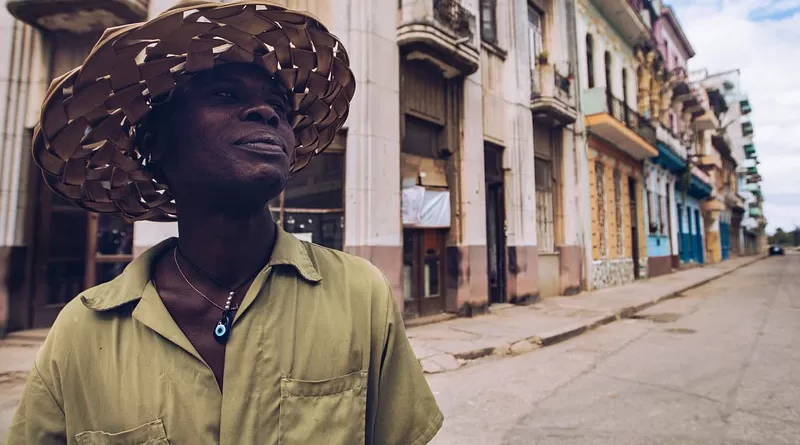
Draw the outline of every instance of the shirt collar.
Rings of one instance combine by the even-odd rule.
[[[160,257],[165,251],[175,246],[177,238],[169,238],[156,245],[134,259],[119,276],[108,282],[86,291],[80,297],[85,307],[98,311],[108,311],[129,303],[140,300],[145,288],[152,278],[152,267],[156,259]],[[276,241],[269,262],[265,265],[265,269],[280,265],[290,266],[300,277],[313,284],[322,280],[316,260],[309,244],[300,240],[278,227],[276,231]]]

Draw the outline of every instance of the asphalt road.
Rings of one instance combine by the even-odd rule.
[[[800,254],[766,259],[641,313],[636,319],[619,321],[569,341],[513,358],[488,358],[454,372],[430,376],[429,380],[446,417],[445,426],[434,440],[433,445],[523,445],[599,445],[800,444]]]

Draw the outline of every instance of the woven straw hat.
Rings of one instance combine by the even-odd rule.
[[[264,68],[288,89],[293,110],[293,126],[297,141],[297,154],[293,167],[296,172],[330,144],[347,117],[356,86],[345,48],[320,22],[308,13],[292,11],[265,1],[239,1],[223,4],[212,1],[184,2],[147,22],[120,26],[108,29],[81,66],[54,80],[48,90],[34,135],[33,159],[43,172],[46,183],[57,194],[91,212],[117,214],[128,220],[172,221],[177,219],[177,210],[167,187],[155,180],[145,158],[135,145],[135,128],[151,109],[150,99],[170,93],[180,76],[209,69],[220,63],[238,62],[253,63]]]

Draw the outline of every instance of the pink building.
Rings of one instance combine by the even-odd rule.
[[[668,70],[677,78],[688,78],[688,60],[694,56],[695,52],[683,30],[671,6],[665,5],[660,9],[660,16],[653,29],[653,33],[658,49],[666,64]],[[670,109],[669,114],[670,130],[675,134],[680,134],[687,130],[675,109]]]

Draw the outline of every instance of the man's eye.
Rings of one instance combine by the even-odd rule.
[[[234,92],[227,90],[216,90],[212,92],[212,95],[219,97],[230,98],[235,98],[236,96]]]

